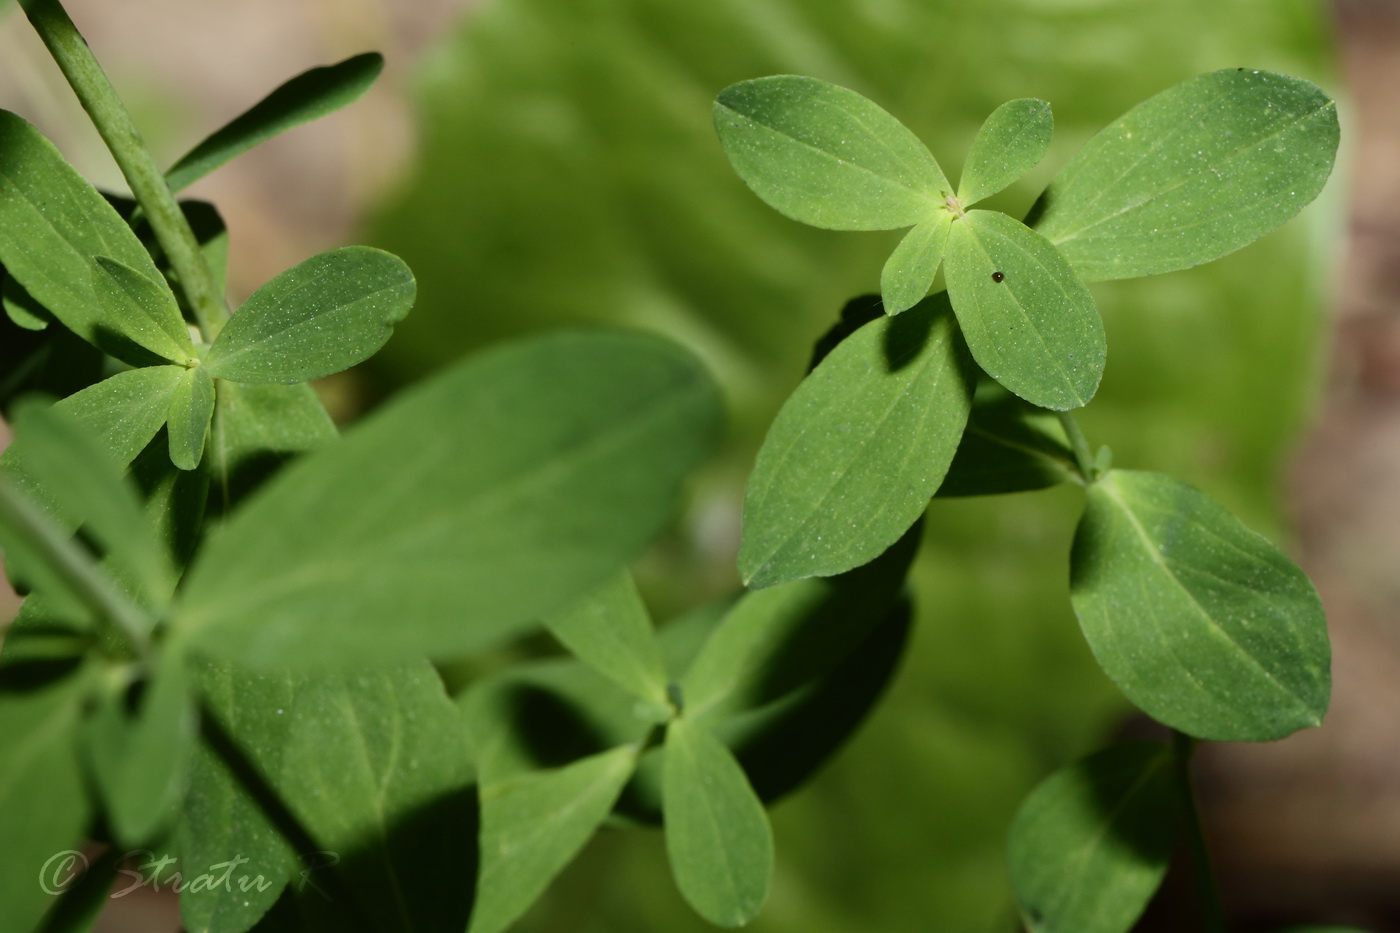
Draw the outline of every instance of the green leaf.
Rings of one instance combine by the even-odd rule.
[[[870,634],[897,600],[918,547],[921,528],[916,524],[894,545],[870,563],[835,577],[803,579],[743,594],[711,632],[680,683],[685,715],[694,722],[718,713],[761,706],[828,673]]]
[[[180,892],[181,919],[189,933],[244,933],[274,904],[292,874],[295,854],[246,782],[251,768],[271,776],[281,774],[283,752],[292,717],[296,680],[283,673],[250,673],[208,664],[195,664],[192,671],[208,713],[191,766],[190,784],[174,840],[186,872],[219,874],[219,867],[231,859],[243,859],[233,872],[236,878],[248,878],[250,883],[193,890],[190,886]],[[244,760],[229,761],[229,747],[238,749]]]
[[[1318,87],[1304,80],[1264,71],[1228,69],[1192,78],[1142,102],[1090,140],[1050,184],[1033,213],[1035,227],[1062,251],[1085,281],[1125,278],[1163,273],[1211,261],[1247,245],[1285,222],[1318,195],[1331,172],[1340,134],[1335,104]]]
[[[709,377],[691,356],[663,340],[637,333],[556,334],[482,354],[397,397],[332,445],[314,452],[284,470],[209,540],[189,575],[177,621],[209,655],[261,665],[379,661],[394,656],[468,651],[568,605],[632,557],[669,517],[682,480],[711,445],[719,420],[718,398]]]
[[[808,77],[785,75],[755,79],[732,85],[719,94],[714,105],[714,123],[724,150],[735,170],[760,198],[788,217],[814,226],[845,230],[884,230],[916,225],[946,211],[951,188],[933,156],[913,133],[873,102],[851,90]]]
[[[663,767],[663,798],[666,846],[674,878],[687,902],[706,920],[723,927],[741,926],[756,917],[766,898],[773,868],[773,840],[766,813],[738,762],[727,747],[702,727],[680,718],[667,727]]]
[[[215,386],[207,366],[194,366],[184,372],[171,393],[167,427],[170,459],[181,470],[196,470],[203,456],[207,436],[215,405]]]
[[[6,153],[0,163],[0,262],[32,298],[85,340],[125,362],[142,366],[154,360],[141,339],[150,328],[144,323],[129,331],[130,318],[109,319],[93,286],[93,264],[98,256],[109,257],[156,283],[161,278],[144,247],[109,203],[67,163],[50,142],[28,123],[11,113],[0,110],[0,151]]]
[[[1086,404],[1096,393],[1106,358],[1106,342],[1102,323],[1090,293],[1056,249],[1040,235],[1002,213],[974,210],[953,225],[945,259],[949,294],[963,334],[978,365],[1009,390],[1040,407],[1066,411]]]
[[[1072,601],[1088,643],[1105,672],[1130,700],[1159,721],[1199,738],[1224,741],[1269,741],[1321,722],[1330,695],[1329,648],[1323,608],[1309,579],[1279,550],[1190,485],[1161,474],[1114,470],[1089,488],[1088,505],[1075,537],[1072,561]]]
[[[438,675],[427,662],[339,676],[307,678],[299,687],[275,788],[313,844],[329,856],[309,877],[316,887],[301,885],[300,905],[308,921],[301,929],[347,929],[400,930],[418,933],[460,933],[467,924],[467,899],[462,896],[464,851],[469,854],[473,844],[475,800],[466,743],[460,714],[445,693]]]
[[[29,475],[43,477],[44,503],[66,528],[85,527],[113,563],[128,575],[148,606],[166,603],[174,590],[175,574],[169,555],[146,516],[131,484],[124,477],[122,468],[88,428],[64,410],[29,401],[16,408],[14,420],[17,441],[13,445],[16,468]]]
[[[29,665],[7,664],[0,669],[0,837],[4,840],[7,871],[0,873],[0,930],[31,931],[52,900],[44,885],[53,891],[73,872],[64,872],[63,856],[79,847],[91,813],[82,779],[75,730],[90,679],[85,668],[61,676],[36,680]]]
[[[336,427],[313,389],[307,384],[281,385],[254,385],[224,381],[217,388],[208,463],[211,471],[215,506],[220,513],[227,513],[240,500],[296,455],[312,449],[336,438]]]
[[[1009,835],[1009,866],[1014,892],[1030,933],[1126,933],[1135,923],[1165,876],[1183,814],[1174,774],[1173,750],[1159,743],[1133,742],[1113,746],[1052,774],[1028,796],[1017,814]]]
[[[194,350],[187,327],[173,293],[163,278],[154,280],[118,261],[105,256],[97,256],[92,269],[92,290],[100,304],[105,324],[115,326],[140,345],[169,361],[184,365],[194,357]]]
[[[477,896],[468,933],[497,933],[506,929],[539,897],[552,879],[574,858],[611,810],[632,772],[638,749],[629,746],[592,756],[556,770],[534,773],[499,784],[481,788],[480,874],[477,883]]]
[[[932,285],[943,255],[952,220],[952,214],[945,212],[933,219],[920,223],[907,233],[885,263],[881,276],[881,292],[885,313],[892,315],[898,314],[912,307],[925,298]]]
[[[357,100],[372,84],[383,69],[383,56],[372,52],[354,56],[336,64],[314,68],[296,76],[281,85],[247,111],[208,137],[177,162],[165,175],[171,191],[179,191],[246,151],[283,132],[331,113]]]
[[[412,273],[400,259],[379,249],[351,246],[318,254],[272,279],[253,294],[239,309],[212,344],[204,363],[213,377],[251,383],[297,383],[339,372],[373,355],[391,335],[393,324],[405,317],[413,303],[416,287]]]
[[[91,720],[84,725],[85,745],[89,752],[91,776],[102,795],[109,823],[120,844],[131,848],[148,844],[173,823],[187,789],[198,729],[189,673],[183,660],[173,651],[167,651],[143,691],[135,711],[128,710],[126,681],[118,680],[105,692]]]
[[[47,328],[53,317],[27,293],[13,277],[3,276],[0,280],[0,300],[9,319],[18,327],[31,331],[41,331]]]
[[[1025,402],[988,379],[979,387],[963,437],[947,473],[936,495],[946,497],[1002,494],[1041,489],[1060,484],[1075,475],[1075,459],[1054,416]]]
[[[671,708],[667,696],[667,676],[648,613],[630,573],[623,569],[565,612],[545,619],[546,625],[554,636],[576,656],[634,695],[656,707],[664,719]]]
[[[1049,103],[1032,98],[1009,101],[998,107],[981,126],[965,161],[957,196],[964,208],[997,193],[1021,177],[1038,163],[1048,149],[1053,132],[1053,116]]]
[[[809,576],[838,574],[873,559],[898,539],[923,512],[946,471],[964,427],[972,396],[972,369],[966,360],[946,298],[938,294],[896,318],[877,320],[860,328],[829,354],[794,392],[768,431],[746,491],[739,568],[749,586],[760,587]]]

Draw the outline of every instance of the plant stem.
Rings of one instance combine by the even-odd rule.
[[[1086,484],[1092,483],[1096,479],[1095,458],[1082,431],[1073,415],[1067,411],[1057,411],[1056,414],[1061,424],[1075,456],[1080,474]]]
[[[1186,807],[1186,819],[1189,850],[1197,887],[1204,930],[1208,933],[1226,933],[1225,916],[1216,882],[1196,800],[1190,768],[1190,761],[1198,740],[1173,729],[1173,741],[1179,787]]]
[[[113,156],[148,220],[159,244],[171,264],[205,341],[210,343],[228,317],[227,309],[193,232],[136,127],[106,75],[59,0],[19,0],[26,15],[65,76]]]
[[[148,619],[143,611],[128,599],[99,567],[94,559],[57,525],[8,482],[0,480],[0,525],[6,528],[57,576],[77,598],[114,627],[117,635],[135,657],[144,658],[147,652]]]

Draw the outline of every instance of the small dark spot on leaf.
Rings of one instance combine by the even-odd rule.
[[[999,283],[1003,281],[1005,277],[1003,273],[999,271],[992,272],[992,277],[993,281]]]

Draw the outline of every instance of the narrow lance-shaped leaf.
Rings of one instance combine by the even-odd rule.
[[[972,375],[946,297],[940,293],[898,317],[873,320],[842,341],[793,393],[770,428],[746,490],[739,568],[749,586],[761,587],[809,576],[837,574],[870,561],[897,540],[923,512],[948,467],[963,429],[972,397]]]
[[[649,615],[630,573],[623,569],[567,611],[547,618],[546,626],[573,654],[654,708],[663,719],[670,709],[667,693],[667,676]]]
[[[946,242],[953,217],[951,213],[943,212],[932,219],[918,224],[906,234],[884,265],[881,276],[881,291],[885,314],[898,314],[912,307],[925,298],[934,281],[938,267],[942,261]]]
[[[469,933],[498,933],[511,925],[538,898],[552,879],[573,859],[609,813],[634,769],[636,748],[624,747],[583,759],[556,770],[533,773],[481,789],[480,869]]]
[[[1051,775],[1026,798],[1017,815],[1009,835],[1009,869],[1016,898],[1030,933],[1125,933],[1133,926],[1165,876],[1183,815],[1171,747],[1156,743],[1126,743],[1106,749]]]
[[[718,95],[714,108],[715,126],[727,156],[738,174],[760,198],[785,215],[801,222],[832,229],[859,230],[893,229],[919,224],[947,210],[946,202],[952,191],[940,167],[921,141],[892,115],[854,91],[808,77],[785,75],[750,80],[730,86]]]
[[[213,377],[249,383],[297,383],[336,373],[368,358],[390,338],[392,326],[409,312],[417,290],[411,270],[398,258],[381,250],[355,245],[319,254],[284,272],[257,290],[236,312],[211,346],[204,364]]]
[[[1063,410],[1081,407],[1095,395],[1107,357],[1104,329],[1092,296],[1057,250],[1041,236],[1005,214],[974,209],[954,223],[947,247],[946,272],[949,294],[963,334],[978,365],[1009,390],[1040,407]]]
[[[1034,167],[1044,155],[1049,146],[1053,132],[1053,116],[1048,102],[1032,98],[1009,101],[997,108],[987,119],[977,133],[964,165],[957,196],[961,204],[965,208],[1004,189]]]
[[[109,203],[65,161],[56,148],[33,127],[10,112],[0,112],[0,230],[0,263],[28,294],[83,339],[126,362],[141,366],[153,361],[152,353],[142,342],[145,325],[129,331],[129,317],[110,319],[93,287],[93,262],[102,255],[133,269],[154,284],[161,276],[142,244]]]
[[[1075,538],[1072,562],[1072,602],[1089,645],[1106,673],[1131,701],[1157,720],[1194,736],[1221,741],[1269,741],[1321,722],[1330,695],[1329,648],[1322,605],[1307,576],[1278,549],[1191,486],[1162,474],[1113,470],[1089,488],[1088,504]]]
[[[197,365],[187,370],[175,387],[171,395],[167,429],[171,461],[181,470],[195,470],[202,458],[215,404],[215,386],[207,367]]]
[[[153,281],[140,272],[110,257],[98,256],[92,269],[93,291],[101,304],[105,324],[116,327],[133,340],[165,359],[178,364],[185,364],[193,358],[194,352],[187,325],[181,315],[176,298],[163,278]]]
[[[715,437],[720,412],[713,383],[693,357],[663,340],[633,333],[556,334],[477,356],[399,396],[334,443],[288,466],[208,541],[188,577],[177,622],[209,656],[273,666],[294,655],[305,663],[344,663],[469,650],[564,608],[633,557],[669,516],[681,482]]]
[[[51,506],[67,528],[83,527],[100,544],[113,564],[125,570],[146,602],[152,605],[166,602],[174,587],[174,572],[168,554],[143,511],[135,490],[122,474],[122,468],[88,428],[64,411],[32,401],[16,408],[14,420],[16,433],[15,456],[22,460],[23,469],[44,479],[47,505]]]
[[[8,665],[0,670],[0,839],[4,840],[7,864],[14,869],[0,873],[0,930],[31,931],[52,900],[45,886],[54,891],[68,876],[54,877],[54,873],[73,866],[62,861],[66,853],[79,847],[91,812],[83,784],[75,728],[90,680],[88,668],[74,671],[58,679],[34,685],[22,666]]]
[[[667,727],[662,776],[666,846],[673,874],[684,898],[704,919],[723,927],[741,926],[755,917],[766,899],[773,868],[773,840],[766,812],[737,761],[725,745],[702,727],[678,718]]]
[[[353,102],[363,95],[382,71],[384,58],[377,53],[364,53],[335,64],[311,69],[288,80],[248,110],[198,144],[165,173],[171,191],[179,191],[242,153],[283,132],[331,113]]]
[[[1308,81],[1268,72],[1238,68],[1198,76],[1162,92],[1140,104],[1092,138],[1051,183],[1032,213],[1034,226],[1063,252],[1078,274],[1087,281],[1125,278],[1163,273],[1208,262],[1247,245],[1286,221],[1317,196],[1330,174],[1340,138],[1335,102]]]

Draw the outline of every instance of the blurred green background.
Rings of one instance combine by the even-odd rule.
[[[1322,6],[1300,0],[859,0],[717,0],[699,5],[657,0],[486,0],[422,60],[417,81],[419,150],[404,183],[375,213],[363,238],[402,255],[419,275],[421,302],[374,366],[383,389],[412,380],[474,348],[543,328],[610,323],[661,331],[702,354],[726,387],[732,426],[722,460],[696,482],[688,515],[639,568],[651,603],[662,618],[737,585],[733,565],[743,481],[768,422],[801,377],[813,343],[849,297],[874,290],[894,235],[824,232],[790,222],[759,203],[728,168],[710,126],[710,100],[728,83],[764,74],[803,73],[846,85],[874,99],[920,133],[952,178],[982,118],[1004,100],[1035,95],[1053,103],[1056,141],[1038,170],[990,204],[1020,217],[1049,177],[1099,128],[1145,97],[1203,71],[1245,65],[1309,77],[1335,95],[1329,26]],[[935,501],[915,575],[920,618],[910,652],[889,695],[854,741],[815,781],[774,810],[780,864],[771,900],[755,931],[992,931],[1015,925],[1002,857],[1005,831],[1021,797],[1046,772],[1100,743],[1126,716],[1125,702],[1095,669],[1067,605],[1067,552],[1081,498],[1072,488],[989,501]],[[1111,445],[1118,465],[1172,471],[1206,488],[1262,532],[1281,535],[1276,472],[1314,397],[1322,348],[1321,310],[1342,192],[1335,180],[1320,203],[1268,239],[1213,265],[1157,278],[1094,286],[1111,346],[1103,389],[1081,418],[1092,442]],[[659,833],[603,833],[522,923],[522,930],[616,931],[706,929],[682,904],[668,876]]]

